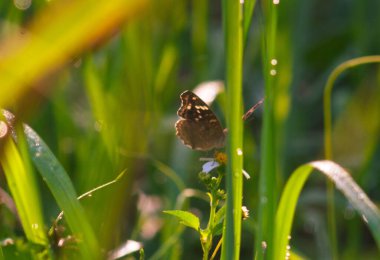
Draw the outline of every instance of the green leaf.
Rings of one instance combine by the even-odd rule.
[[[180,219],[180,223],[181,223],[196,230],[197,231],[199,231],[200,223],[199,218],[190,212],[178,210],[166,210],[168,211],[163,211],[164,213],[169,214],[175,216]]]
[[[368,226],[376,241],[378,248],[380,248],[380,211],[364,192],[356,183],[352,178],[349,173],[340,166],[334,162],[325,160],[326,161],[316,161],[303,165],[296,169],[288,181],[282,194],[276,217],[274,249],[275,251],[275,255],[274,259],[285,259],[286,249],[289,242],[288,238],[290,234],[295,210],[298,198],[305,182],[314,168],[318,170],[333,181],[336,186],[345,196],[362,217],[364,221]]]

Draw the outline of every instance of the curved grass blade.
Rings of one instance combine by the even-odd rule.
[[[82,207],[77,199],[77,195],[70,179],[64,169],[44,142],[33,129],[26,125],[24,125],[24,129],[32,160],[52,193],[59,206],[65,213],[66,220],[73,234],[81,239],[78,247],[83,258],[84,259],[98,259],[100,256],[100,252],[98,242]]]
[[[276,217],[275,235],[274,246],[275,252],[274,259],[284,259],[287,252],[288,238],[290,234],[296,205],[303,186],[313,169],[316,169],[332,180],[336,186],[345,196],[362,217],[373,235],[379,249],[380,249],[380,211],[368,197],[365,193],[356,183],[352,178],[347,171],[337,164],[331,161],[326,160],[324,161],[316,161],[303,165],[296,169],[288,181],[282,194]]]

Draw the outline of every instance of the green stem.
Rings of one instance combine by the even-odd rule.
[[[264,74],[265,86],[265,94],[264,115],[262,135],[262,143],[261,147],[262,161],[261,171],[259,181],[259,198],[258,221],[258,227],[256,235],[255,247],[256,249],[255,258],[259,260],[264,259],[273,259],[274,249],[274,232],[276,204],[276,186],[277,182],[276,175],[276,170],[277,160],[276,155],[277,151],[276,142],[276,124],[274,112],[274,108],[276,104],[276,80],[275,75],[271,74],[271,69],[270,65],[272,59],[276,59],[276,48],[277,16],[277,6],[271,1],[264,1],[263,6],[265,17],[265,34],[262,41],[262,50]]]
[[[222,8],[223,10],[223,20],[226,57],[226,84],[227,88],[226,92],[227,114],[226,118],[228,131],[227,140],[227,150],[228,160],[227,164],[226,185],[227,198],[226,201],[226,214],[224,222],[222,250],[221,259],[239,259],[241,238],[241,209],[242,203],[243,181],[242,176],[243,154],[242,148],[243,144],[243,131],[241,115],[242,113],[242,99],[243,45],[243,18],[242,1],[232,0],[224,0]]]
[[[219,201],[216,193],[217,189],[208,194],[210,198],[210,214],[208,224],[206,229],[202,231],[201,232],[201,240],[203,252],[203,260],[207,260],[211,247],[212,247],[213,231],[215,224],[215,215],[217,206]],[[221,178],[219,177],[218,183],[219,182],[220,183]]]

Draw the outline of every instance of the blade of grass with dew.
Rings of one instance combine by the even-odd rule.
[[[243,161],[242,142],[243,130],[241,117],[242,111],[242,76],[243,70],[242,66],[243,56],[243,6],[240,1],[230,0],[223,0],[223,16],[224,38],[226,53],[226,62],[225,64],[227,93],[227,126],[228,130],[227,141],[227,150],[228,158],[226,178],[226,188],[227,192],[226,207],[226,216],[224,224],[223,242],[222,249],[222,259],[239,259],[240,252],[241,230],[242,183],[242,165]]]
[[[332,90],[335,82],[339,75],[348,69],[354,67],[365,64],[372,63],[380,63],[380,55],[375,55],[373,56],[366,56],[353,59],[347,61],[341,64],[333,70],[329,76],[324,89],[324,130],[325,134],[324,143],[325,159],[332,160],[332,127],[331,104],[331,100]],[[328,212],[329,234],[332,246],[333,252],[333,256],[335,259],[338,258],[337,238],[336,232],[335,213],[334,192],[334,188],[331,182],[327,182]]]
[[[44,229],[44,223],[42,213],[43,211],[41,206],[39,193],[38,190],[38,186],[36,183],[34,173],[26,155],[26,151],[23,152],[19,150],[13,139],[8,135],[2,140],[4,143],[4,148],[1,161],[8,184],[12,195],[14,199],[23,229],[28,240],[34,243],[48,246],[48,239]],[[21,150],[27,148],[19,141],[23,138],[18,138]]]
[[[264,115],[262,135],[262,164],[259,181],[259,198],[258,221],[258,227],[256,235],[255,246],[256,251],[254,256],[258,259],[263,259],[265,254],[265,259],[273,259],[273,248],[276,201],[276,151],[276,144],[275,140],[276,130],[276,126],[274,114],[274,106],[276,102],[275,83],[274,75],[272,75],[269,67],[271,59],[275,58],[277,21],[277,5],[270,1],[265,1],[263,8],[265,16],[264,35],[262,41],[262,50],[264,74],[265,86],[265,95],[266,99],[263,111]],[[262,242],[265,242],[268,247],[262,248]]]
[[[29,126],[25,125],[24,130],[33,162],[52,193],[59,206],[65,213],[65,218],[74,236],[78,236],[82,242],[78,244],[78,248],[83,259],[96,259],[100,258],[100,250],[98,242],[94,234],[94,232],[88,221],[84,210],[77,199],[77,195],[73,186],[67,174],[64,169],[41,138]]]
[[[147,5],[148,0],[136,1],[117,0],[111,1],[104,0],[102,1],[83,0],[81,1],[65,1],[55,2],[38,15],[28,28],[28,34],[22,37],[18,34],[9,37],[6,41],[1,44],[1,52],[8,54],[0,60],[0,82],[2,82],[2,89],[0,97],[0,107],[4,107],[17,99],[38,80],[69,62],[86,49],[94,47],[94,43],[99,43],[106,38],[113,34],[114,30],[118,27],[128,18],[130,18]]]
[[[337,164],[331,161],[326,160],[324,161],[315,161],[301,166],[295,170],[288,181],[282,194],[277,213],[276,218],[275,232],[274,259],[285,259],[290,234],[296,206],[300,193],[306,181],[313,169],[316,169],[332,180],[336,186],[350,202],[362,217],[364,221],[368,226],[376,242],[379,249],[380,249],[380,211],[364,192],[356,183],[352,178],[347,171]]]

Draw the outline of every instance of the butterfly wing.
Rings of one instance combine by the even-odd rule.
[[[204,151],[210,150],[216,148],[220,148],[224,146],[225,136],[223,129],[219,121],[215,115],[210,109],[208,105],[201,100],[197,95],[190,91],[185,91],[180,96],[182,103],[177,113],[181,118],[175,123],[176,135],[181,139],[184,144],[192,149]]]

